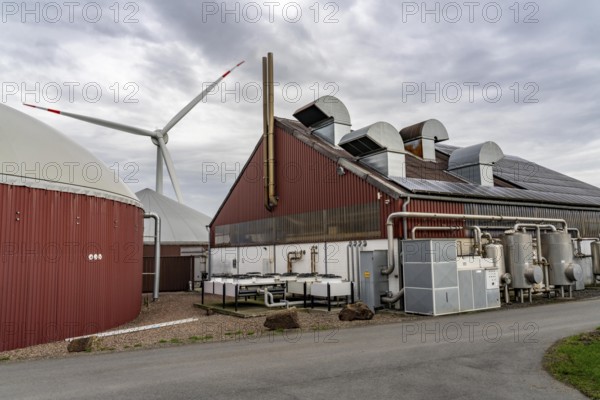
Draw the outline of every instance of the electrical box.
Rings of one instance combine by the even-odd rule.
[[[460,311],[459,288],[457,264],[457,245],[454,239],[449,240],[445,239],[429,240],[402,240],[402,256],[405,311],[409,313],[432,315],[454,314]]]
[[[388,276],[381,274],[381,270],[387,267],[387,250],[376,250],[374,251],[360,251],[360,257],[359,272],[360,276],[359,283],[359,298],[373,311],[382,306],[381,301],[381,297],[387,293],[388,289]]]
[[[457,245],[455,239],[402,240],[402,260],[405,292],[404,296],[406,312],[411,313],[430,315],[441,315],[500,307],[500,276],[498,268],[485,268],[489,264],[480,257],[457,257]]]
[[[499,273],[498,269],[484,269],[479,268],[475,269],[459,270],[460,312],[488,309],[500,307],[500,290]]]

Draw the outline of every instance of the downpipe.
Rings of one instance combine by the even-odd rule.
[[[155,256],[154,288],[153,286],[153,301],[157,301],[159,298],[160,272],[160,257],[161,235],[161,223],[160,218],[158,214],[154,212],[149,212],[144,214],[145,219],[149,218],[154,219],[155,225],[154,241],[155,251],[154,258]]]

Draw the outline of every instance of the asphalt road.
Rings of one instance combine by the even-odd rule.
[[[553,380],[540,366],[544,351],[559,338],[600,326],[600,299],[575,302],[564,302],[543,306],[434,318],[408,323],[358,328],[298,336],[265,336],[233,342],[189,345],[169,348],[5,364],[0,366],[0,399],[318,399],[513,399],[586,399],[579,392]]]

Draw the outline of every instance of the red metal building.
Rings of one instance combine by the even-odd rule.
[[[141,305],[142,272],[143,210],[135,195],[107,168],[89,152],[50,127],[37,120],[0,104],[0,159],[2,163],[0,179],[0,351],[23,347],[97,332],[126,323],[138,315]]]
[[[265,138],[261,139],[212,221],[212,247],[255,246],[386,238],[385,221],[390,213],[402,210],[403,204],[410,198],[406,211],[564,218],[583,235],[596,235],[600,228],[600,189],[521,158],[504,155],[496,144],[489,142],[462,149],[441,143],[449,137],[440,121],[430,120],[396,131],[391,125],[380,122],[358,130],[351,130],[349,116],[343,104],[336,98],[326,96],[296,111],[295,116],[298,121],[280,118],[274,120],[275,185],[278,198],[277,205],[270,210],[265,207],[266,160],[264,154]],[[408,232],[416,225],[456,225],[453,221],[425,220],[408,220]],[[420,237],[465,236],[463,230],[454,232],[419,232]],[[401,222],[396,221],[396,237],[402,237]],[[485,221],[473,223],[485,226]]]

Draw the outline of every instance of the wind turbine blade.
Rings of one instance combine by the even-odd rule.
[[[171,129],[204,98],[209,92],[213,90],[215,86],[219,84],[223,79],[233,71],[244,63],[244,61],[242,61],[229,70],[220,77],[197,96],[168,122],[162,131],[165,133]]]
[[[164,159],[176,196],[179,203],[183,203],[183,200],[178,180],[176,174],[173,162],[170,154],[162,137],[158,137],[158,141],[160,149]]]
[[[34,105],[23,103],[23,105],[34,108],[48,111],[49,112],[61,115],[80,120],[97,125],[142,136],[154,137],[157,135],[153,132],[147,130],[126,125],[97,118],[76,114],[62,111],[54,109],[46,108]]]

